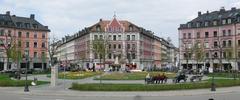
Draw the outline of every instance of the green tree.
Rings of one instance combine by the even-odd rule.
[[[108,43],[107,39],[100,38],[98,39],[94,39],[92,42],[92,49],[93,53],[97,54],[94,56],[97,56],[99,59],[101,64],[100,65],[101,68],[102,63],[104,63],[103,66],[104,64],[104,69],[105,67],[105,61],[107,53],[108,55],[108,50],[107,45],[108,47]],[[95,71],[95,65],[93,68],[93,71]],[[103,59],[103,62],[102,61]]]
[[[57,50],[59,46],[59,44],[61,44],[55,36],[54,35],[50,38],[49,39],[48,47],[49,45],[48,50],[49,55],[51,66],[52,66],[56,63],[57,59],[58,58],[54,57],[57,53]]]
[[[229,64],[227,66],[227,70],[229,74],[230,77],[230,74],[231,70],[230,72],[231,68],[230,69],[231,62],[230,61],[232,60],[232,56],[233,48],[226,48],[225,50],[224,48],[225,55],[224,55],[226,60]]]
[[[198,41],[197,44],[196,42],[193,48],[193,51],[195,56],[193,57],[195,57],[197,69],[199,70],[199,62],[203,61],[204,59],[204,49],[200,44]]]
[[[81,65],[80,69],[83,70],[85,61],[86,60],[86,56],[85,52],[80,52],[80,57],[81,63],[80,61]]]
[[[10,61],[11,57],[12,49],[15,44],[15,40],[16,40],[15,36],[12,36],[12,33],[10,31],[6,32],[5,31],[1,31],[1,35],[2,35],[4,39],[0,39],[1,47],[3,47],[3,50],[6,55],[7,59],[7,68],[10,64]]]
[[[193,53],[193,47],[188,46],[185,46],[184,50],[185,48],[184,58],[186,61],[187,68],[189,68],[189,61],[192,57]]]
[[[20,67],[20,63],[22,59],[22,53],[20,49],[21,48],[18,48],[16,44],[13,44],[13,46],[10,50],[10,54],[9,54],[11,59],[15,66],[15,68],[17,68],[19,76],[20,76],[21,68]],[[21,77],[17,78],[20,79],[20,78]]]

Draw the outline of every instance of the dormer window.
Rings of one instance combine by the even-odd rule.
[[[101,31],[101,26],[99,25],[96,26],[96,31],[99,32]]]
[[[133,31],[133,26],[131,24],[129,27],[129,31]]]
[[[188,23],[187,27],[188,25],[188,28],[191,28],[191,23]]]
[[[226,20],[224,20],[226,19],[222,20],[222,24],[225,25],[226,24]]]
[[[4,22],[2,20],[0,23],[2,25],[4,25]]]
[[[8,25],[8,22],[6,20],[4,24],[7,25]]]
[[[205,27],[209,26],[209,22],[207,21],[203,24],[205,24]]]
[[[22,23],[20,22],[15,23],[17,24],[17,27],[22,27]]]
[[[38,25],[37,24],[33,24],[33,28],[36,28],[34,29],[38,28]]]
[[[25,28],[30,28],[30,24],[29,23],[25,23]]]
[[[217,21],[213,21],[213,25],[216,26],[217,26]]]
[[[196,27],[200,27],[200,22],[197,22]]]
[[[230,17],[227,22],[229,24],[231,24],[232,19],[231,21]]]

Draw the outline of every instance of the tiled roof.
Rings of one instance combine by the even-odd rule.
[[[5,14],[0,14],[0,26],[1,26],[5,27],[3,26],[8,27],[14,27],[15,26],[12,20],[11,21],[11,17]]]
[[[215,21],[217,22],[217,26],[224,25],[220,22],[222,22],[222,20],[231,19],[231,24],[233,23],[237,23],[239,22],[238,17],[240,18],[240,9],[237,9],[233,7],[231,10],[226,10],[223,8],[222,8],[218,11],[208,12],[207,10],[207,13],[201,14],[201,12],[198,13],[198,17],[190,21],[185,24],[181,24],[179,29],[186,28],[196,28],[205,27],[204,24],[205,22],[209,22],[209,25],[206,27],[213,26],[213,22]],[[200,25],[198,26],[197,27],[197,22]],[[190,25],[190,26],[188,25],[189,23]]]
[[[69,42],[73,40],[86,34],[88,34],[92,32],[106,32],[105,28],[109,25],[111,26],[110,23],[111,25],[112,20],[104,20],[100,19],[97,23],[89,27],[87,27],[82,30],[78,32],[73,35],[69,36],[64,36],[66,37],[62,38],[63,43],[62,44]],[[127,32],[138,32],[145,35],[149,37],[154,37],[154,33],[141,27],[137,26],[130,22],[125,20],[119,20],[115,19],[115,21],[117,21],[124,27],[124,31]],[[114,25],[113,26],[118,26],[114,21]],[[99,29],[101,30],[97,30],[97,27],[101,28]],[[133,29],[130,29],[131,28]]]
[[[124,20],[119,20],[118,22],[123,26],[125,30],[124,29],[125,32],[134,31],[134,32],[138,31],[139,32],[141,28],[128,21]],[[105,32],[105,27],[106,29],[107,25],[111,23],[111,20],[104,20],[100,19],[100,21],[92,26],[89,27],[89,28],[91,32],[96,32],[97,27],[100,27],[101,31],[104,32]],[[113,25],[118,25],[115,23],[113,23]],[[130,27],[132,27],[132,30],[130,30]]]
[[[9,12],[5,14],[0,14],[0,26],[3,27],[12,27],[20,29],[26,29],[35,30],[46,31],[50,31],[47,26],[45,26],[40,23],[36,20],[35,21],[34,16],[32,13],[30,18],[25,17],[21,17],[13,15],[11,17],[10,12]]]
[[[240,14],[240,9],[237,9],[233,11],[231,10],[220,12],[222,11],[215,11],[210,13],[206,13],[202,15],[199,16],[191,21],[191,22],[206,21],[220,20],[220,19],[235,18],[236,16],[236,15]]]

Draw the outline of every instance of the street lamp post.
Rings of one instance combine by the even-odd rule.
[[[214,75],[214,67],[213,65],[212,67],[212,76],[211,87],[211,91],[216,91],[216,88],[214,78],[215,78]],[[214,57],[215,55],[213,53],[212,58],[212,66],[213,64],[214,62]]]
[[[28,67],[29,61],[29,57],[28,56],[30,55],[26,54],[25,55],[26,64],[25,68],[26,66],[25,71],[25,85],[24,92],[29,92],[29,89],[27,81],[28,81],[27,77]]]
[[[214,69],[213,71],[212,78],[211,87],[211,91],[216,91],[215,81],[214,80]]]

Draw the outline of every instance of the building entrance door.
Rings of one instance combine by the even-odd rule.
[[[0,62],[0,71],[4,70],[4,63],[2,62]]]

